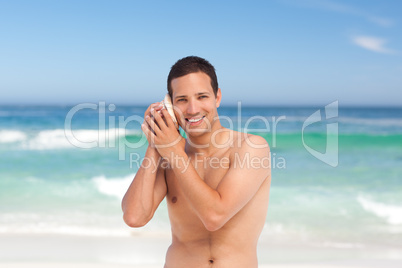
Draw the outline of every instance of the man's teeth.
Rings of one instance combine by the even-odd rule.
[[[194,123],[199,121],[204,118],[202,116],[201,118],[195,119],[188,119],[188,121]]]

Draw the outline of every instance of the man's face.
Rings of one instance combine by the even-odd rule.
[[[219,88],[216,98],[212,88],[210,79],[208,75],[202,72],[198,72],[196,73],[192,73],[172,80],[171,83],[173,95],[172,102],[175,108],[175,113],[179,123],[189,136],[199,136],[206,132],[210,132],[217,117],[217,108],[219,107],[221,99],[221,93]]]

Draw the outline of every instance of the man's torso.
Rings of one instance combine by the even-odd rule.
[[[270,182],[267,178],[252,199],[234,216],[221,228],[213,233],[206,229],[190,205],[186,200],[171,169],[166,169],[165,174],[168,191],[166,195],[172,231],[172,243],[166,255],[166,268],[195,267],[214,267],[219,268],[258,267],[256,250],[258,238],[264,225],[268,204]],[[208,158],[200,154],[187,153],[198,174],[211,188],[216,189],[230,167],[234,164],[237,147],[236,141],[230,146],[220,149]]]

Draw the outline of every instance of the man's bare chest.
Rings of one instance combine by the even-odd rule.
[[[196,156],[191,157],[191,163],[199,175],[211,188],[216,189],[217,186],[227,172],[230,165],[230,160],[228,155],[220,156],[216,156],[206,157],[200,156],[194,155]]]
[[[169,215],[171,222],[172,228],[177,236],[184,237],[191,237],[191,239],[202,239],[205,235],[205,228],[198,217],[194,212],[189,202],[187,202],[180,182],[171,168],[167,168],[165,171],[167,187],[167,203],[169,210]],[[224,178],[230,167],[230,162],[229,155],[222,155],[211,157],[204,157],[200,155],[188,155],[188,168],[194,168],[198,175],[207,185],[213,189],[216,189]],[[185,178],[181,177],[180,179],[195,179],[193,178]]]
[[[215,190],[229,169],[231,161],[229,152],[223,153],[218,154],[211,156],[205,156],[202,154],[188,154],[188,162],[183,164],[187,168],[194,168],[201,179],[205,181],[205,183]],[[168,187],[168,191],[172,193],[172,191],[175,192],[179,191],[178,186],[178,182],[176,177],[172,169],[168,168],[166,171],[166,180]]]

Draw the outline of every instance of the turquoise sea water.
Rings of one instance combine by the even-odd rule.
[[[273,168],[269,210],[263,235],[274,241],[299,241],[337,247],[357,247],[372,243],[402,247],[402,108],[373,108],[341,107],[334,118],[325,119],[324,107],[238,107],[221,107],[218,111],[225,126],[263,136],[271,146]],[[74,115],[72,106],[0,106],[0,233],[16,234],[47,233],[99,236],[128,236],[134,231],[123,224],[120,201],[136,171],[147,146],[140,130],[141,119],[146,107],[94,104],[76,107]],[[166,206],[164,201],[149,226],[134,232],[170,232]],[[339,159],[336,166],[328,165],[307,151],[307,147],[321,154],[334,153],[331,157]],[[302,128],[307,118],[319,109],[323,119]],[[327,140],[338,141],[337,146],[327,147]],[[338,128],[327,132],[329,124]]]

